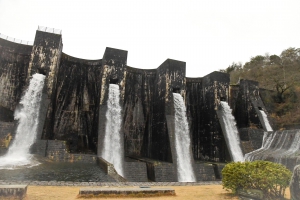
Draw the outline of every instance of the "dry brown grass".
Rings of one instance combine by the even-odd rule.
[[[204,185],[202,186],[172,186],[168,188],[175,188],[176,196],[169,196],[147,197],[134,198],[130,197],[126,198],[126,200],[136,199],[157,200],[180,199],[197,199],[214,200],[233,199],[237,200],[238,198],[233,196],[228,192],[223,189],[221,185]],[[59,200],[70,200],[77,199],[79,200],[84,198],[77,198],[79,191],[80,187],[56,186],[29,186],[28,188],[26,200],[48,200],[52,199]],[[104,197],[100,199],[119,200],[125,197],[115,197],[117,198],[112,197],[106,198],[108,197]],[[101,198],[88,198],[90,200],[99,199]],[[159,188],[167,188],[167,186],[156,187]]]
[[[136,198],[128,197],[125,198],[127,200],[136,200],[136,199],[140,200],[144,199],[145,200],[169,200],[178,199],[191,200],[195,199],[212,200],[223,200],[225,199],[238,200],[238,197],[231,194],[224,189],[223,189],[221,185],[203,185],[199,186],[169,186],[152,187],[155,188],[170,188],[175,189],[176,196],[169,196],[147,197],[134,197]],[[84,187],[66,186],[29,186],[28,188],[26,200],[53,200],[51,199],[60,200],[73,200],[75,199],[80,200],[84,200],[84,198],[78,198],[79,189]],[[99,198],[87,198],[90,200],[102,199],[117,200],[123,199],[125,196],[119,197],[104,197]],[[287,188],[286,195],[286,199],[290,199],[290,193]]]

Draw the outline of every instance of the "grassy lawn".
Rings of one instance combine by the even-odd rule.
[[[162,199],[160,200],[177,199],[186,199],[184,200],[193,199],[216,200],[231,199],[236,200],[239,198],[230,194],[230,193],[223,189],[221,185],[203,185],[199,186],[173,186],[167,187],[168,186],[155,187],[152,188],[170,188],[175,189],[176,196],[168,196],[150,197],[132,198],[128,197],[127,200],[134,199],[138,199],[157,200]],[[69,186],[29,186],[28,188],[26,200],[48,200],[52,199],[59,200],[68,200],[79,199],[77,196],[81,187]],[[120,198],[115,198],[111,197],[107,198],[104,197],[100,199],[110,199],[110,200],[117,199],[122,199]],[[94,199],[98,199],[100,198],[89,198],[90,200]]]

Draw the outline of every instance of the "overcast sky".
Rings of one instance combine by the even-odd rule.
[[[63,40],[63,52],[72,56],[87,59],[101,59],[106,47],[128,50],[128,57],[127,64],[132,67],[150,69],[156,68],[165,60],[169,58],[186,62],[186,72],[188,77],[201,77],[214,71],[228,67],[233,62],[247,62],[252,57],[266,53],[279,55],[281,51],[290,47],[300,48],[300,0],[211,0],[207,1],[195,0],[84,0],[0,0],[0,33],[19,39],[33,41],[38,25],[61,29]]]

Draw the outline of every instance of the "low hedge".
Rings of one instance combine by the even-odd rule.
[[[285,190],[289,185],[292,173],[284,166],[280,164],[267,161],[255,161],[251,162],[245,161],[247,162],[233,162],[228,164],[223,168],[222,173],[223,178],[222,179],[223,188],[228,189],[235,193],[240,189],[257,189],[263,191],[264,195],[264,199],[282,199],[284,196]]]

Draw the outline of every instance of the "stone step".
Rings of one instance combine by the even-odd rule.
[[[27,185],[0,185],[0,199],[13,199],[21,199],[25,198],[27,191]]]
[[[81,188],[79,191],[80,198],[81,197],[93,195],[119,195],[123,196],[132,195],[137,195],[141,194],[146,196],[149,195],[153,196],[154,195],[160,196],[165,195],[175,195],[175,190],[170,188],[158,188],[144,187],[141,187],[137,188]]]

